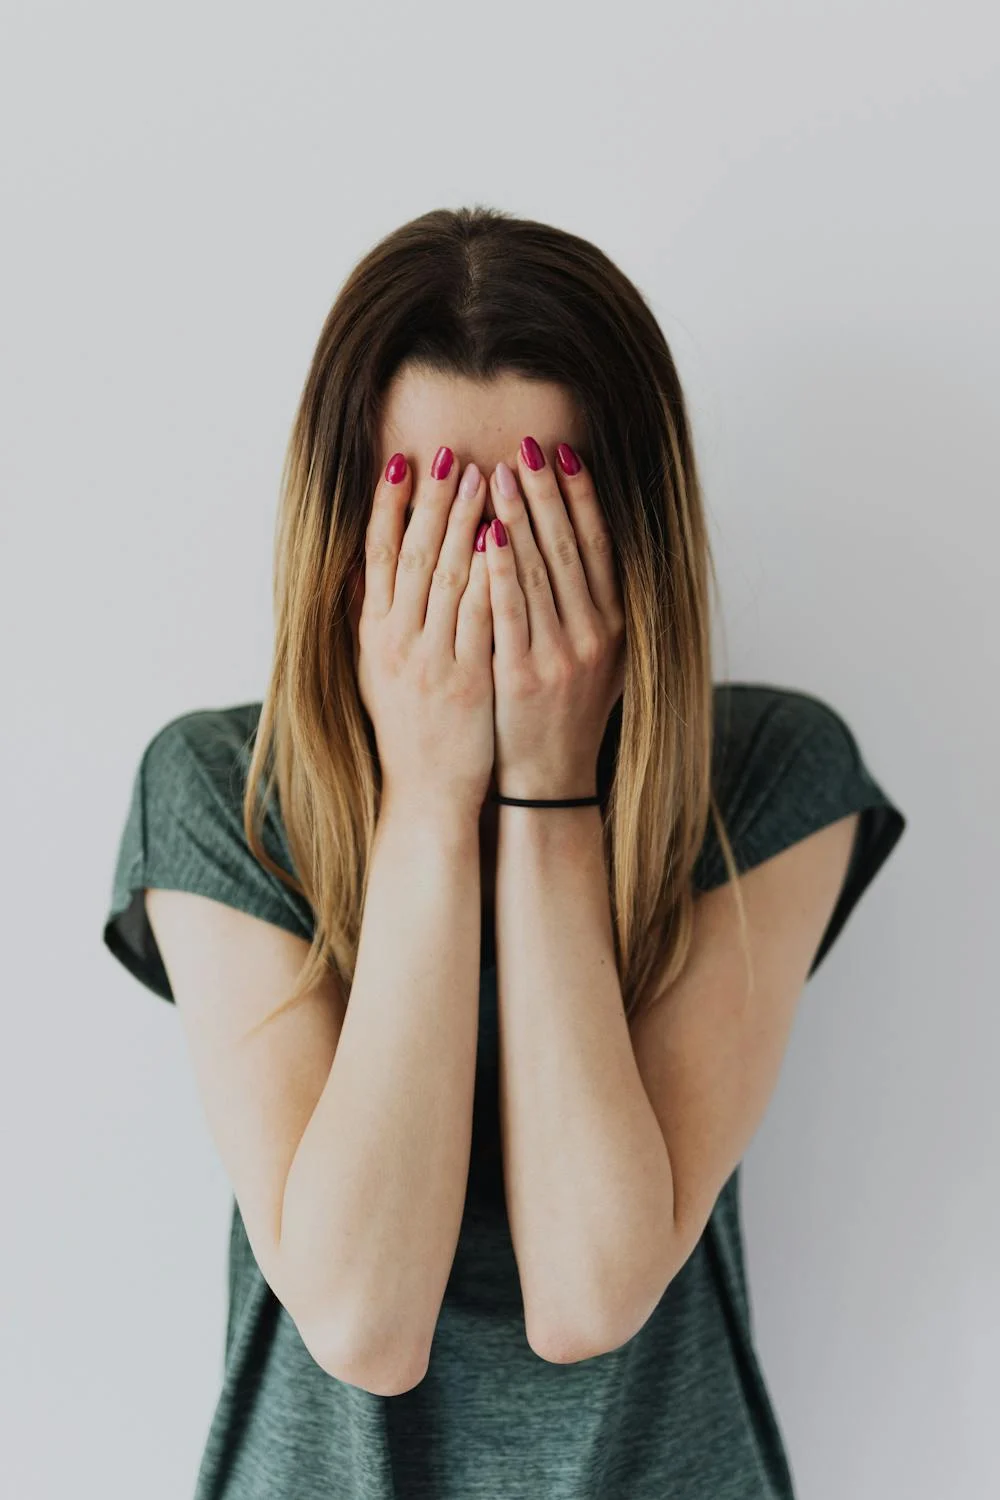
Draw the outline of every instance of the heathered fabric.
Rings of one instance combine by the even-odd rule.
[[[235,1198],[232,1207],[224,1377],[202,1457],[195,1500],[795,1500],[789,1463],[756,1353],[743,1253],[737,1167],[721,1191],[702,1238],[640,1332],[617,1350],[570,1365],[547,1364],[529,1348],[503,1195],[497,1103],[497,1002],[492,930],[483,934],[472,1159],[461,1233],[424,1380],[401,1396],[381,1397],[334,1378],[316,1364],[256,1265]],[[138,766],[121,841],[103,940],[111,952],[155,995],[174,999],[146,914],[142,890],[157,886],[200,892],[309,938],[313,931],[309,905],[260,867],[247,848],[242,830],[242,796],[261,704],[192,711],[166,724],[149,742]],[[907,820],[874,780],[843,717],[815,696],[767,684],[717,683],[713,780],[741,873],[851,811],[862,812],[849,871],[809,972],[814,974],[855,905],[904,832]],[[711,821],[693,878],[698,891],[720,884],[727,874]],[[621,725],[620,699],[601,746],[597,785],[606,803]],[[274,804],[263,827],[267,851],[289,871],[294,867]]]

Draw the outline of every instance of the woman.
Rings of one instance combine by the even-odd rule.
[[[479,209],[425,214],[377,244],[346,281],[321,333],[289,445],[277,539],[275,660],[263,702],[183,713],[151,738],[137,771],[104,937],[109,948],[150,990],[178,1004],[209,1129],[234,1189],[225,1377],[200,1468],[197,1500],[356,1497],[708,1500],[793,1495],[789,1467],[753,1345],[738,1207],[739,1162],[768,1105],[801,991],[905,827],[836,710],[810,694],[765,684],[712,682],[708,577],[714,575],[686,409],[670,351],[643,297],[594,245],[545,225]]]

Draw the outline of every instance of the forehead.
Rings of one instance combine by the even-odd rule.
[[[563,440],[587,454],[586,430],[569,390],[559,385],[506,373],[486,382],[410,367],[400,370],[384,394],[381,431],[384,460],[397,450],[429,463],[440,445],[448,444],[462,463],[472,460],[489,473],[500,459],[515,467],[521,438],[531,434],[548,454]]]

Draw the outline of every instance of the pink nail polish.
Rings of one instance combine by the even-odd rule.
[[[407,463],[405,456],[397,451],[389,460],[385,472],[385,480],[392,484],[399,484],[406,474]]]
[[[486,533],[488,529],[489,523],[482,522],[477,532],[475,542],[475,550],[478,552],[485,552],[486,548]]]
[[[579,472],[581,467],[579,459],[570,445],[561,442],[557,447],[557,455],[560,466],[567,475],[572,476]]]
[[[454,456],[452,450],[446,446],[442,446],[438,450],[431,466],[431,475],[436,479],[443,479],[447,477],[451,469]]]
[[[536,440],[530,436],[526,436],[522,440],[520,447],[521,454],[525,462],[533,471],[537,471],[544,467],[545,461],[544,455]]]
[[[495,473],[497,489],[504,500],[512,500],[518,497],[518,482],[512,470],[501,460],[496,467]]]
[[[506,530],[500,518],[496,517],[491,524],[493,537],[496,544],[502,547],[508,545],[508,540]]]

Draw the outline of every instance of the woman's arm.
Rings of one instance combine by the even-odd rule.
[[[239,910],[188,891],[148,889],[146,907],[182,1019],[209,1130],[235,1193],[252,1249],[265,1278],[294,1320],[311,1354],[330,1374],[380,1394],[396,1394],[418,1383],[424,1372],[458,1237],[468,1177],[478,1018],[480,920],[478,822],[473,815],[384,802],[372,852],[355,977],[347,1006],[332,973],[300,1002],[251,1037],[251,1028],[290,991],[309,948],[305,940]]]
[[[750,1000],[732,892],[728,884],[697,896],[691,952],[683,974],[657,1003],[628,1020],[617,974],[598,807],[540,810],[502,806],[498,847],[496,915],[502,1145],[508,1213],[521,1283],[529,1342],[540,1357],[564,1364],[621,1347],[644,1324],[701,1237],[714,1203],[758,1128],[776,1084],[801,991],[845,877],[858,814],[837,819],[741,876],[757,990]]]
[[[480,884],[478,824],[472,817],[390,802],[380,816],[372,855],[356,969],[348,1009],[329,1078],[295,1153],[284,1191],[281,1254],[310,1316],[321,1362],[354,1382],[392,1394],[422,1379],[456,1248],[468,1179],[477,1045],[480,941]]]
[[[638,1070],[617,975],[607,879],[603,861],[600,807],[541,809],[500,806],[495,917],[500,1068],[500,1121],[506,1204],[520,1280],[528,1342],[540,1357],[560,1364],[603,1352],[624,1341],[616,1331],[652,1286],[661,1288],[670,1210],[670,1165],[662,1132]]]

